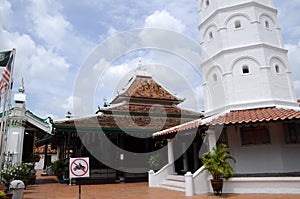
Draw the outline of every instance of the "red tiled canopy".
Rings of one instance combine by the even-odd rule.
[[[168,129],[163,130],[153,134],[153,136],[162,136],[170,134],[174,134],[178,132],[191,129],[198,128],[201,123],[201,119],[199,119],[189,122],[176,126],[172,127]]]
[[[231,111],[210,121],[206,123],[202,122],[204,126],[219,125],[225,125],[244,124],[264,122],[277,121],[289,120],[296,119],[300,119],[300,111],[298,111],[291,109],[278,108],[274,107],[267,108],[263,108],[243,110],[239,110]],[[174,134],[181,131],[198,127],[202,120],[196,120],[176,127],[155,133],[153,136],[162,136],[170,134]]]
[[[231,111],[222,116],[218,117],[205,125],[222,125],[239,124],[246,123],[244,124],[250,123],[265,122],[283,120],[300,119],[300,111],[296,111],[292,109],[287,109],[272,107],[268,108],[263,108],[255,109],[241,110]]]

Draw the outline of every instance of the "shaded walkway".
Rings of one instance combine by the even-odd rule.
[[[135,183],[113,184],[89,185],[82,185],[82,199],[163,199],[167,198],[174,199],[187,199],[185,198],[194,199],[196,198],[201,199],[219,199],[221,198],[232,199],[299,199],[300,195],[287,195],[255,194],[225,194],[220,197],[213,196],[212,194],[202,195],[198,195],[191,197],[185,197],[184,192],[179,192],[158,188],[149,188],[147,183]],[[23,199],[74,199],[74,198],[78,199],[78,186],[70,186],[66,184],[59,184],[57,181],[55,176],[40,176],[40,172],[38,172],[37,183],[41,184],[29,185],[27,189],[25,190]]]

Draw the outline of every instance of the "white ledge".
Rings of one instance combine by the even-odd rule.
[[[256,182],[275,182],[273,181],[287,182],[296,181],[294,182],[300,181],[300,177],[232,177],[225,181],[228,182],[251,182],[249,181]]]

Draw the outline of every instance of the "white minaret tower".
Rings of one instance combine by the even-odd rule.
[[[284,47],[280,30],[277,19],[277,11],[274,7],[273,0],[198,0],[200,24],[198,28],[201,36],[202,63],[201,67],[203,78],[205,102],[205,110],[208,116],[228,110],[276,106],[290,107],[293,108],[297,107],[296,98],[290,71],[288,66],[287,51]]]
[[[22,162],[23,148],[24,137],[25,129],[26,117],[25,119],[26,106],[25,108],[26,102],[26,95],[23,93],[25,92],[23,78],[22,81],[22,85],[19,89],[19,93],[14,94],[14,99],[15,105],[10,116],[9,117],[9,124],[7,137],[7,141],[5,149],[5,164],[13,164],[20,163]]]

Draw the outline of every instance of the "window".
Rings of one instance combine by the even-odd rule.
[[[240,29],[242,27],[241,22],[242,21],[237,20],[239,21],[235,21],[235,25],[234,23],[235,26],[235,29]]]
[[[275,70],[278,75],[280,72],[280,67],[277,65],[275,65]]]
[[[284,125],[285,138],[285,142],[288,144],[300,143],[300,126],[299,122],[286,122]]]
[[[209,32],[209,39],[213,39],[213,33],[211,32]]]
[[[270,28],[269,25],[269,21],[265,20],[265,26],[266,28]]]
[[[216,82],[218,81],[218,78],[216,74],[213,74],[213,81]]]
[[[246,127],[245,126],[240,128],[241,137],[242,145],[251,145],[266,144],[270,144],[270,136],[268,128],[265,126]]]
[[[242,67],[242,73],[245,74],[249,74],[250,73],[249,69],[250,68],[246,65]]]
[[[206,0],[206,6],[208,7],[210,5],[210,1],[208,0]]]

